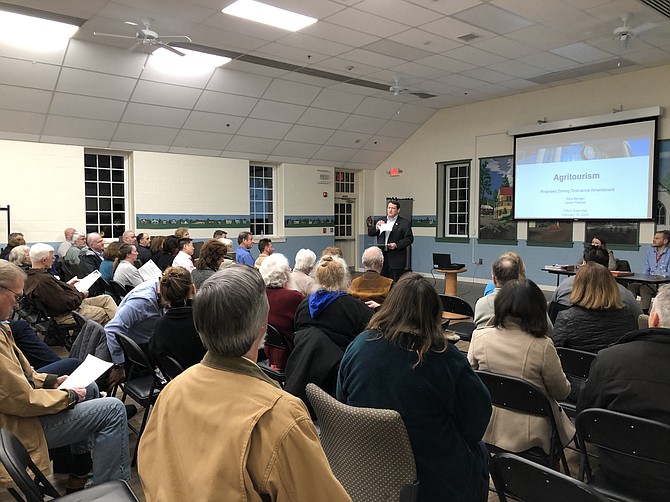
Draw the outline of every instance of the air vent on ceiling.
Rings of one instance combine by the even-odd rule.
[[[456,37],[458,39],[465,42],[469,42],[480,37],[480,36],[474,33],[470,33]]]
[[[658,12],[668,18],[670,18],[670,5],[668,0],[639,0],[644,4]]]

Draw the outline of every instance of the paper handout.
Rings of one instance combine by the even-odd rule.
[[[57,388],[62,389],[83,388],[93,382],[113,365],[113,363],[102,360],[90,354],[89,354],[76,370]]]

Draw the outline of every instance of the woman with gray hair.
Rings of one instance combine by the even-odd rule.
[[[268,323],[277,329],[290,346],[288,351],[274,347],[266,346],[265,352],[273,369],[284,369],[289,352],[293,348],[294,318],[297,307],[304,300],[304,296],[299,292],[285,288],[289,280],[290,270],[287,258],[279,253],[275,253],[265,258],[260,267],[260,272],[266,286],[266,292],[270,308],[268,318]]]
[[[25,270],[31,267],[31,262],[29,256],[30,247],[26,245],[20,245],[13,248],[10,252],[8,257],[8,261],[12,263]]]
[[[374,311],[364,303],[347,293],[350,283],[350,277],[346,262],[340,257],[327,255],[321,258],[317,265],[315,274],[316,278],[317,290],[302,302],[298,307],[295,317],[295,332],[310,327],[318,328],[324,333],[337,345],[344,350],[355,337],[364,330]]]
[[[316,290],[316,284],[314,278],[310,276],[316,261],[316,255],[312,250],[302,248],[296,253],[295,260],[295,266],[290,276],[290,280],[288,285],[288,289],[299,291],[302,295],[308,296]]]

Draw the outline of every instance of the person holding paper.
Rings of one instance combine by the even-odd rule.
[[[79,387],[63,390],[56,389],[67,377],[36,372],[15,343],[9,325],[0,323],[0,380],[2,387],[0,394],[0,426],[16,435],[40,470],[49,475],[50,463],[48,449],[71,445],[71,450],[75,457],[86,458],[89,445],[93,445],[93,483],[98,484],[117,479],[130,480],[128,437],[126,411],[122,402],[115,398],[99,398],[98,388],[94,383],[85,388]],[[26,273],[15,265],[7,262],[0,262],[0,321],[8,320],[19,298],[23,296]],[[79,461],[78,470],[71,473],[66,489],[75,491],[84,487],[91,464]],[[0,485],[12,482],[5,470],[0,468]]]
[[[376,226],[372,226],[371,218],[369,218],[368,227],[368,236],[377,236],[378,246],[383,250],[384,260],[384,265],[381,275],[392,278],[396,283],[405,271],[407,259],[407,248],[412,244],[414,240],[410,222],[399,216],[400,208],[400,203],[394,199],[388,201],[387,208],[387,220],[377,220]]]
[[[110,296],[104,295],[88,298],[88,290],[80,292],[73,285],[78,279],[72,279],[68,284],[47,273],[54,261],[54,249],[49,244],[38,243],[31,246],[30,255],[32,268],[27,271],[25,294],[30,299],[35,299],[41,302],[47,309],[47,314],[51,315],[58,323],[69,324],[74,322],[70,311],[76,310],[83,316],[104,325],[113,317],[118,306]]]
[[[114,281],[125,287],[129,286],[133,288],[144,282],[140,273],[134,264],[138,257],[138,252],[136,246],[128,243],[124,243],[120,245],[115,262]]]

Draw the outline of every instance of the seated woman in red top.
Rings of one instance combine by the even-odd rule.
[[[293,349],[294,320],[295,311],[304,298],[300,292],[286,288],[290,277],[290,267],[287,258],[279,253],[274,253],[263,260],[260,271],[266,286],[266,292],[270,308],[268,318],[268,323],[276,328],[288,343],[290,349]],[[289,352],[273,347],[266,346],[265,351],[270,361],[271,366],[276,369],[284,369]]]

